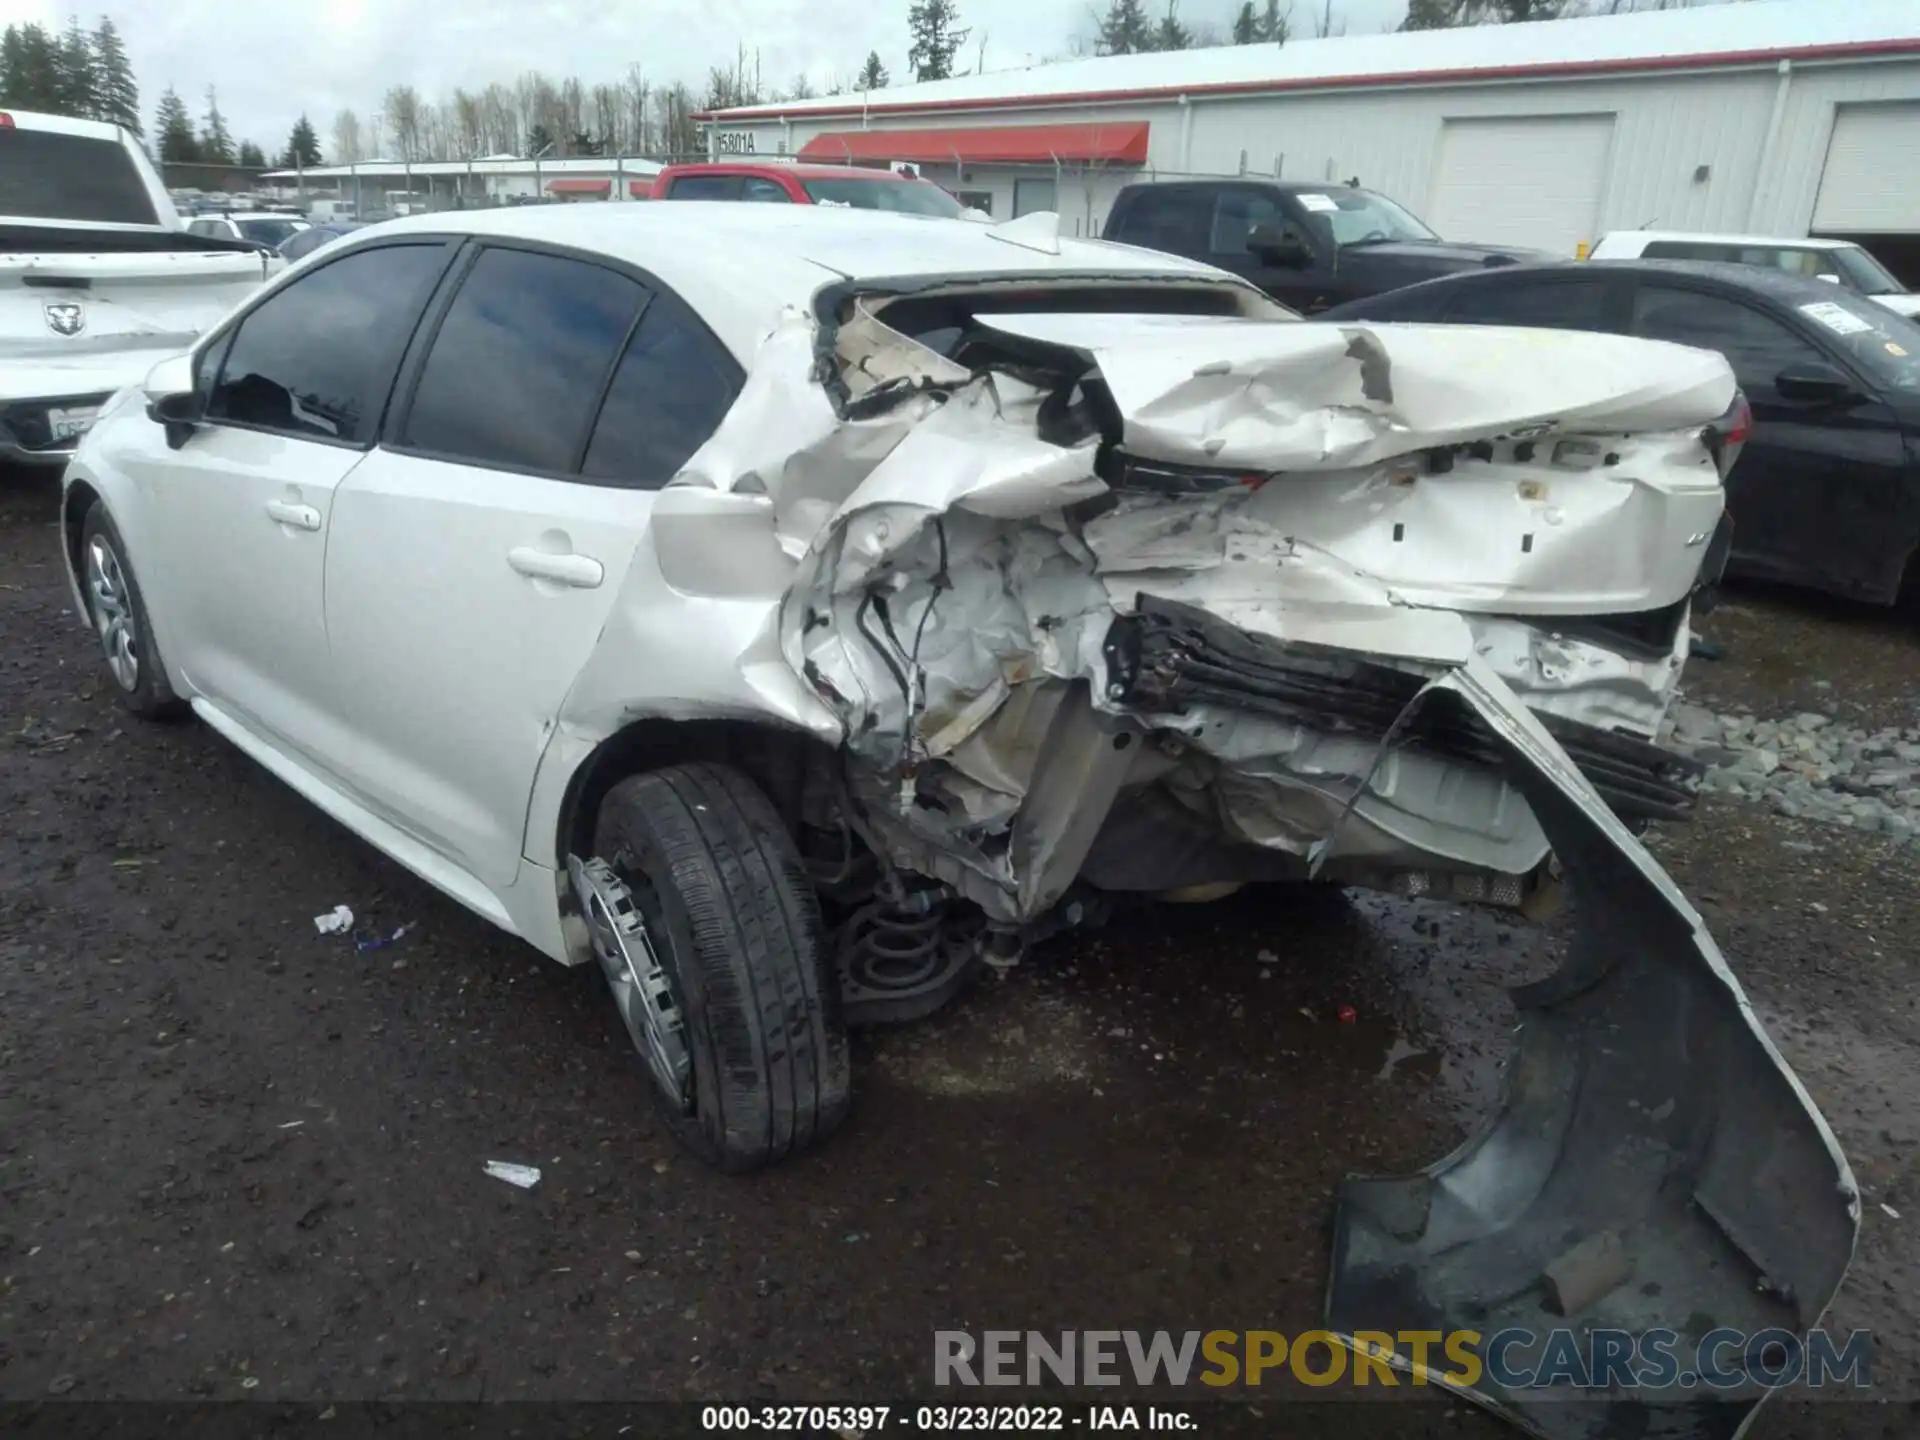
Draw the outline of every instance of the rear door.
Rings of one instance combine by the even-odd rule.
[[[562,701],[604,626],[659,489],[713,431],[740,388],[740,368],[687,307],[645,277],[577,254],[493,243],[472,250],[469,266],[409,355],[383,445],[340,488],[326,570],[326,618],[335,664],[334,706],[353,742],[352,785],[378,813],[496,891],[517,874],[531,781]]]
[[[265,739],[324,763],[333,753],[323,721],[331,664],[321,602],[329,524],[339,483],[367,456],[403,349],[451,252],[446,242],[380,245],[341,256],[266,297],[199,356],[207,417],[178,451],[159,446],[129,452],[123,466],[147,497],[172,658],[195,690]]]
[[[1676,281],[1641,276],[1634,294],[1630,333],[1721,352],[1753,407],[1753,433],[1726,484],[1734,534],[1731,570],[1851,595],[1868,595],[1881,588],[1890,566],[1897,576],[1899,561],[1883,517],[1901,512],[1906,485],[1904,444],[1894,415],[1863,381],[1860,396],[1837,403],[1789,399],[1781,394],[1777,377],[1800,366],[1823,365],[1854,373],[1839,354],[1769,309],[1727,293],[1686,287]]]

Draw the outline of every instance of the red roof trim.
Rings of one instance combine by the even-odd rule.
[[[548,182],[546,188],[549,193],[603,194],[610,193],[612,186],[612,180],[578,177],[561,177]]]
[[[1462,83],[1486,80],[1524,80],[1770,64],[1784,59],[1796,62],[1920,54],[1920,38],[1829,45],[1597,61],[1544,62],[1532,65],[1173,85],[1039,95],[868,104],[831,108],[758,110],[752,113],[699,112],[695,120],[742,124],[783,119],[818,119],[860,116],[1125,102],[1178,96],[1215,97],[1341,88]]]
[[[996,127],[836,131],[813,136],[797,153],[801,160],[884,160],[922,163],[1047,164],[1056,161],[1104,161],[1141,165],[1148,159],[1150,124],[1146,121]]]

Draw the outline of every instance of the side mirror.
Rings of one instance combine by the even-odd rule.
[[[1268,263],[1284,268],[1303,269],[1310,267],[1313,262],[1313,254],[1306,242],[1295,232],[1266,223],[1254,227],[1248,237],[1248,249]]]
[[[166,427],[169,447],[179,449],[204,417],[205,401],[196,391],[194,383],[194,362],[191,354],[182,354],[159,362],[150,370],[143,384],[147,413],[150,419]]]
[[[1856,397],[1859,392],[1850,378],[1831,364],[1816,361],[1797,364],[1780,373],[1775,380],[1775,389],[1780,398],[1790,401],[1813,404],[1836,404]]]

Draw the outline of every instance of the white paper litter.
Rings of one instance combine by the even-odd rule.
[[[529,1189],[538,1183],[541,1177],[541,1170],[537,1167],[489,1160],[485,1164],[485,1174],[523,1189]]]
[[[354,922],[354,915],[350,908],[344,904],[335,906],[329,913],[313,917],[313,923],[317,932],[323,935],[348,932]]]
[[[1890,1205],[1883,1202],[1879,1206],[1885,1214],[1889,1217],[1896,1220],[1900,1219],[1900,1212]]]

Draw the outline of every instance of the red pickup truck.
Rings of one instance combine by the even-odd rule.
[[[825,205],[951,218],[966,218],[969,212],[958,200],[933,182],[880,169],[806,164],[711,162],[668,166],[658,174],[651,193],[654,200],[712,200]]]

